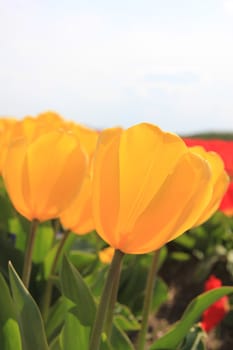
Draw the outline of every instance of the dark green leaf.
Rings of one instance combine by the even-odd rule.
[[[49,350],[63,350],[61,346],[60,336],[57,336],[52,342],[49,347]]]
[[[96,306],[90,291],[88,287],[85,283],[82,277],[72,264],[68,260],[65,256],[64,258],[61,270],[61,281],[62,293],[68,298],[76,304],[77,308],[78,318],[82,325],[89,326],[93,324],[96,311]]]
[[[132,344],[127,336],[121,328],[115,324],[114,323],[113,327],[111,339],[111,343],[114,350],[134,350],[133,344]]]
[[[166,283],[159,277],[157,277],[155,284],[154,292],[152,301],[151,310],[151,311],[156,312],[161,305],[162,304],[166,302],[168,297],[168,288]]]
[[[135,331],[140,329],[140,325],[135,317],[132,313],[130,309],[126,306],[125,305],[117,304],[115,308],[115,312],[114,323],[120,328],[125,331]]]
[[[87,327],[81,324],[77,317],[73,314],[71,313],[67,313],[65,318],[65,322],[61,336],[61,338],[62,350],[67,350],[88,349],[89,340],[90,336],[90,327]]]
[[[71,250],[69,254],[69,259],[74,266],[80,271],[85,274],[89,272],[92,268],[94,263],[97,261],[98,261],[96,254],[84,251],[78,250]]]
[[[184,340],[181,346],[178,350],[204,350],[206,349],[205,345],[204,340],[207,336],[206,334],[200,326],[196,325],[197,326],[192,327],[187,335]]]
[[[60,297],[55,304],[51,309],[48,319],[46,323],[46,331],[47,337],[50,343],[51,340],[61,328],[63,326],[66,313],[73,307],[73,301],[72,303],[69,299],[62,297]]]
[[[45,224],[40,224],[37,229],[35,241],[33,251],[33,262],[38,263],[39,263],[43,262],[52,245],[54,236],[54,233],[50,223],[43,223]]]
[[[190,259],[191,257],[191,255],[187,253],[179,251],[176,251],[172,253],[171,252],[170,257],[173,259],[179,261],[186,261]]]
[[[43,325],[42,319],[37,305],[25,287],[15,271],[12,265],[9,263],[9,268],[10,284],[13,297],[14,305],[17,315],[20,327],[21,336],[23,344],[23,350],[48,350],[48,346]]]
[[[0,340],[1,350],[20,350],[22,349],[20,333],[18,324],[17,320],[17,316],[11,296],[7,285],[2,275],[0,273]]]

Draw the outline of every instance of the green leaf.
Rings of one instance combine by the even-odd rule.
[[[50,250],[46,256],[43,263],[43,275],[45,280],[47,280],[50,276],[51,268],[53,264],[54,259],[56,255],[57,250],[59,246],[59,243],[56,243]]]
[[[51,269],[55,257],[60,244],[60,242],[62,238],[60,236],[60,238],[55,244],[48,252],[45,258],[44,257],[43,272],[44,279],[48,279],[50,277]],[[77,236],[77,235],[70,233],[63,247],[62,252],[63,253],[69,251],[75,240]],[[57,270],[59,270],[60,262],[61,264],[63,254],[60,254],[57,265]]]
[[[148,271],[152,260],[153,254],[144,254],[142,255],[126,257],[127,258],[123,267],[121,277],[119,290],[118,297],[119,302],[128,306],[132,311],[135,315],[141,314],[141,310],[144,298],[145,288]],[[158,266],[159,269],[164,262],[167,255],[167,251],[166,247],[163,247],[160,252]]]
[[[9,219],[8,223],[9,227],[9,231],[15,234],[16,236],[16,242],[15,244],[16,248],[23,252],[25,249],[27,238],[30,228],[30,222],[18,214],[16,214],[10,218]]]
[[[204,339],[205,339],[207,335],[206,334],[200,326],[196,325],[197,326],[192,327],[187,335],[184,340],[181,346],[178,350],[205,350],[206,348],[204,343]]]
[[[65,322],[61,336],[61,338],[62,350],[67,350],[88,349],[88,345],[90,336],[90,327],[85,326],[81,324],[77,317],[73,314],[69,312],[70,313],[67,313],[65,318]]]
[[[21,336],[23,344],[23,350],[48,350],[48,346],[43,325],[42,319],[37,305],[25,287],[15,271],[13,267],[10,262],[9,267],[10,284],[13,297],[14,305],[17,315],[20,327]]]
[[[172,252],[170,255],[170,258],[178,261],[186,261],[190,260],[191,256],[190,254],[185,252],[179,251],[174,251],[176,252]]]
[[[10,238],[5,233],[1,232],[0,237],[0,269],[2,273],[3,273],[5,277],[8,277],[8,263],[10,259],[17,267],[17,271],[21,272],[23,264],[23,254],[17,249],[15,249],[14,244]]]
[[[106,279],[106,275],[108,271],[109,267],[106,263],[105,265],[98,268],[98,267],[90,274],[85,278],[86,283],[90,286],[91,291],[95,298],[96,297],[100,297],[101,294],[103,289],[104,284]]]
[[[0,273],[0,332],[0,338],[1,350],[20,350],[22,349],[20,333],[18,324],[17,319],[16,311],[15,311],[13,302],[7,285],[2,275]]]
[[[49,348],[49,350],[63,350],[61,346],[60,336],[57,336],[50,345]]]
[[[88,273],[94,265],[95,262],[98,262],[97,255],[93,253],[88,252],[79,250],[71,250],[69,254],[69,259],[74,266],[80,271],[82,271],[82,273]]]
[[[175,324],[169,332],[155,342],[150,348],[150,350],[161,350],[165,349],[168,350],[172,350],[176,349],[181,342],[185,337],[188,332],[193,325],[201,316],[204,311],[211,305],[220,298],[226,295],[233,293],[233,287],[220,287],[204,293],[195,298],[189,305],[185,311],[180,321]]]
[[[40,224],[37,229],[34,246],[33,249],[33,262],[38,263],[39,263],[43,262],[52,245],[54,236],[54,233],[50,223],[51,222],[47,223]]]
[[[188,233],[186,233],[182,235],[177,238],[176,239],[174,242],[179,245],[189,250],[193,249],[195,245],[196,241],[195,238],[194,238]]]
[[[135,317],[132,313],[130,309],[126,306],[121,304],[117,304],[115,308],[115,312],[114,321],[115,325],[116,325],[120,328],[125,331],[136,331],[140,329],[140,325]]]
[[[1,231],[10,232],[14,232],[9,230],[9,219],[13,216],[15,215],[15,211],[13,208],[12,203],[11,203],[7,194],[5,188],[2,178],[1,176],[0,179],[0,229]]]
[[[168,298],[168,287],[166,283],[164,282],[162,278],[158,277],[157,278],[155,284],[153,296],[152,300],[151,311],[156,312],[160,306],[161,304],[166,302]]]
[[[78,317],[81,324],[85,326],[89,326],[93,324],[95,316],[96,310],[96,306],[94,300],[88,287],[85,283],[82,277],[79,272],[75,268],[68,260],[65,256],[64,258],[61,270],[61,281],[62,293],[68,298],[76,304]]]
[[[57,334],[61,328],[63,326],[66,313],[73,307],[73,301],[72,303],[69,299],[62,297],[60,297],[51,309],[48,319],[46,323],[46,332],[49,343],[53,338],[53,337],[57,335]]]
[[[123,350],[121,349],[128,350],[134,350],[133,344],[132,344],[127,336],[120,327],[119,327],[115,324],[114,323],[113,327],[111,339],[111,343],[114,349],[115,350]]]

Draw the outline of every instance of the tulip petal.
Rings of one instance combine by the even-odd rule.
[[[111,245],[118,240],[116,229],[117,219],[118,221],[119,201],[119,149],[120,137],[122,132],[121,128],[105,129],[101,134],[97,146],[97,150],[94,158],[93,171],[93,185],[92,198],[93,214],[95,223],[95,227],[99,235],[107,242]]]
[[[201,207],[209,200],[211,193],[211,189],[208,183],[211,176],[209,166],[203,159],[189,152],[182,156],[174,170],[167,178],[153,198],[149,205],[138,219],[132,231],[128,236],[124,233],[120,242],[119,247],[123,252],[139,254],[155,250],[159,248],[176,235],[179,235],[192,226],[197,219],[201,212]]]
[[[78,234],[84,234],[94,230],[94,224],[92,216],[91,193],[91,181],[90,176],[85,176],[85,179],[83,181],[82,186],[79,192],[71,203],[71,205],[60,215],[60,219],[63,227],[69,229]]]
[[[81,147],[77,147],[77,143],[75,147],[67,156],[64,165],[61,170],[60,175],[54,185],[50,192],[46,206],[47,208],[51,208],[51,216],[54,217],[54,214],[52,214],[52,208],[54,208],[54,213],[56,209],[56,216],[66,209],[78,194],[81,188],[83,180],[86,174],[87,170],[87,158]],[[66,180],[64,183],[64,178]]]
[[[27,160],[29,176],[29,181],[30,195],[32,203],[32,210],[34,218],[43,221],[58,215],[57,206],[65,207],[67,199],[70,194],[70,188],[75,185],[74,177],[77,181],[77,186],[79,186],[80,176],[83,176],[83,154],[80,160],[80,149],[76,150],[78,142],[77,142],[76,138],[63,132],[53,131],[54,132],[49,132],[39,137],[28,147],[27,154]],[[76,194],[75,190],[72,190],[72,196]],[[78,160],[74,160],[76,156]],[[81,166],[80,170],[77,166]],[[76,172],[72,170],[76,168]],[[65,178],[66,183],[63,182]]]
[[[27,146],[26,141],[22,139],[20,139],[10,145],[7,153],[5,165],[3,171],[3,176],[7,191],[11,200],[17,211],[18,211],[28,219],[31,220],[32,218],[30,215],[30,204],[28,201],[28,190],[29,192],[28,183],[28,177],[25,158]]]
[[[173,134],[162,132],[158,127],[144,123],[132,127],[124,131],[122,134],[120,145],[120,202],[119,223],[116,231],[124,232],[131,231],[137,217],[143,212],[150,202],[155,194],[166,179],[168,175],[173,169],[180,156],[186,152],[187,148],[181,139],[177,136]]]

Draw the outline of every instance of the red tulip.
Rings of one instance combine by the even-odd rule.
[[[211,331],[214,328],[220,323],[228,312],[229,310],[229,305],[228,298],[229,297],[225,296],[221,298],[207,309],[204,312],[202,316],[201,327],[207,332]],[[211,275],[205,284],[204,290],[207,291],[214,289],[222,286],[222,281],[213,275]]]

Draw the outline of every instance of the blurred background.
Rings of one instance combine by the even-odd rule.
[[[55,110],[66,118],[97,128],[121,125],[126,127],[142,121],[152,122],[167,130],[183,134],[211,131],[233,131],[233,0],[120,0],[116,1],[102,0],[97,1],[61,0],[0,0],[0,115],[6,116],[22,117],[29,114],[34,115],[46,110]]]

